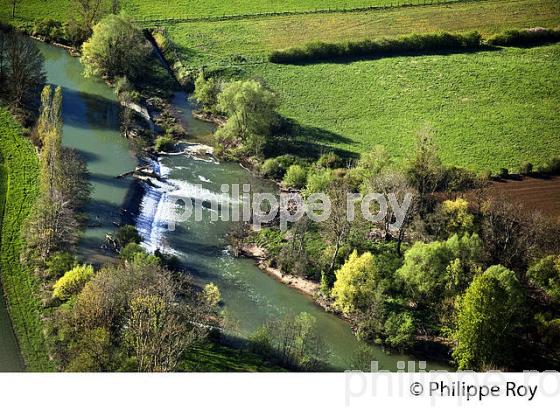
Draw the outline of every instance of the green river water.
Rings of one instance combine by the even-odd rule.
[[[273,190],[274,186],[253,176],[237,164],[196,160],[184,155],[164,157],[152,164],[163,178],[159,188],[148,188],[141,202],[137,225],[144,239],[144,246],[150,250],[162,249],[177,256],[196,281],[201,283],[214,282],[221,289],[229,332],[245,337],[267,320],[307,311],[316,318],[316,325],[330,352],[329,363],[338,370],[348,369],[360,347],[348,324],[339,318],[322,310],[310,298],[278,282],[259,269],[252,260],[232,257],[226,250],[226,234],[231,227],[228,222],[210,220],[211,210],[204,212],[202,221],[178,223],[174,231],[167,230],[167,224],[162,216],[170,205],[166,199],[170,195],[211,200],[221,196],[220,185],[250,183],[253,190]],[[94,189],[88,212],[90,222],[80,246],[80,256],[91,262],[101,263],[111,258],[101,248],[106,233],[114,231],[114,222],[120,222],[123,208],[132,183],[131,179],[118,179],[114,177],[133,168],[137,162],[126,141],[119,133],[119,107],[112,91],[102,82],[82,77],[82,67],[79,60],[68,55],[65,50],[39,44],[45,58],[49,84],[63,86],[64,144],[78,149],[87,163]],[[198,137],[209,134],[213,127],[192,118],[191,109],[184,94],[178,93],[172,102],[183,117],[189,133]],[[0,322],[3,346],[0,350],[0,370],[9,370],[3,357],[16,354],[16,344],[4,329],[9,329],[0,304]],[[388,353],[374,346],[374,359],[378,361],[380,369],[397,370],[397,361],[416,360],[410,356]],[[446,365],[428,361],[428,369],[447,369]]]

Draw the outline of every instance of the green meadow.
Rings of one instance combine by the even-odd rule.
[[[496,171],[503,167],[516,171],[524,161],[530,161],[536,166],[555,156],[560,156],[560,118],[557,111],[560,106],[560,45],[527,49],[510,48],[473,54],[462,54],[443,56],[402,57],[356,62],[349,64],[323,64],[300,66],[287,66],[268,64],[256,66],[250,74],[263,77],[282,97],[281,113],[306,127],[319,128],[325,136],[323,144],[352,153],[366,152],[378,143],[384,145],[390,153],[403,160],[413,154],[414,138],[419,129],[428,127],[433,130],[442,158],[446,163],[462,166],[479,171]]]
[[[302,66],[269,64],[266,60],[269,52],[275,49],[300,45],[314,40],[339,41],[442,30],[451,31],[478,30],[486,36],[506,29],[541,26],[554,27],[560,24],[560,6],[556,0],[493,0],[440,6],[415,7],[370,12],[293,16],[220,22],[170,24],[165,29],[183,57],[183,62],[193,67],[206,66],[209,70],[224,69],[227,75],[262,78],[282,97],[281,113],[310,131],[298,136],[301,143],[320,146],[318,150],[336,149],[351,154],[366,152],[377,144],[385,145],[390,153],[402,160],[410,157],[416,132],[425,127],[432,128],[444,162],[479,171],[497,171],[503,167],[516,171],[523,162],[530,161],[536,166],[545,164],[550,158],[560,155],[560,120],[556,111],[560,104],[560,46],[556,45],[527,49],[511,48],[467,54],[384,58],[340,64],[317,64]]]
[[[30,142],[22,137],[20,128],[5,108],[0,108],[0,152],[2,177],[0,179],[0,207],[3,211],[0,217],[1,238],[0,245],[0,274],[13,326],[29,371],[49,371],[52,366],[46,353],[45,340],[42,329],[41,314],[42,307],[37,297],[37,279],[20,262],[20,252],[22,248],[21,229],[33,205],[37,190],[38,170],[38,163],[34,148]]]

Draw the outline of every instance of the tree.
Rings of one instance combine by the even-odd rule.
[[[132,225],[124,225],[118,229],[115,238],[116,243],[120,246],[121,249],[127,245],[131,243],[139,244],[142,240],[142,239],[136,228]]]
[[[539,260],[532,265],[527,272],[527,278],[533,286],[540,288],[551,300],[557,303],[560,302],[560,256],[556,255],[550,255]]]
[[[0,88],[7,90],[3,97],[13,106],[18,107],[30,102],[35,97],[35,93],[42,87],[46,79],[43,68],[44,64],[44,60],[42,55],[36,45],[29,39],[21,35],[13,33],[4,33],[0,31]]]
[[[447,295],[455,296],[468,285],[482,258],[482,244],[477,234],[460,236],[455,235],[444,242],[438,241],[427,243],[417,242],[406,252],[403,265],[396,273],[397,277],[401,279],[407,292],[415,303],[421,303],[425,304],[438,303]],[[456,266],[448,267],[458,259],[460,270]],[[452,274],[460,271],[460,276],[455,278]]]
[[[145,70],[146,63],[150,52],[150,47],[140,29],[128,17],[122,16],[108,15],[93,27],[93,34],[89,40],[83,44],[81,61],[85,67],[85,75],[111,78],[126,77],[135,81]]]
[[[400,225],[394,228],[392,226],[398,218],[394,209],[388,210],[382,221],[378,224],[381,228],[385,239],[388,240],[395,238],[397,241],[397,254],[401,256],[401,249],[406,233],[418,211],[417,206],[419,196],[417,191],[409,184],[403,173],[385,167],[373,175],[369,181],[364,181],[366,192],[383,194],[385,199],[394,194],[399,204],[404,205],[408,202],[408,207],[404,210],[405,214],[402,217],[402,221]]]
[[[100,18],[108,9],[107,0],[72,0],[72,9],[77,15],[77,19],[74,19],[82,26],[82,31],[86,34],[85,39],[91,35],[94,25],[98,22]],[[118,2],[112,0],[113,15],[117,13],[113,10],[118,10]]]
[[[393,311],[389,316],[384,325],[385,337],[385,343],[390,347],[402,350],[410,349],[414,345],[416,334],[416,330],[413,316],[408,312],[394,313]]]
[[[475,278],[458,304],[457,323],[454,336],[457,345],[453,352],[453,357],[456,361],[459,369],[478,370],[508,368],[514,362],[515,358],[517,331],[524,319],[524,293],[515,273],[500,265],[496,265],[489,268],[482,274]]]
[[[411,185],[418,191],[419,199],[419,210],[421,215],[424,216],[429,212],[434,202],[433,194],[437,189],[443,178],[443,166],[437,154],[437,148],[433,139],[433,131],[429,128],[424,128],[418,132],[417,136],[415,156],[409,165],[407,172],[407,176]]]
[[[474,232],[475,228],[474,219],[474,215],[469,212],[469,204],[464,198],[458,198],[455,200],[445,200],[442,204],[437,207],[435,212],[431,215],[428,222],[434,234],[439,238],[445,239],[454,234],[462,235],[468,233]]]
[[[493,264],[500,264],[517,271],[525,270],[529,262],[545,254],[558,252],[559,248],[558,236],[560,230],[558,224],[537,213],[527,211],[521,204],[513,202],[507,198],[496,198],[484,203],[482,207],[482,225],[481,236],[485,247],[487,259]]]
[[[333,248],[332,255],[330,259],[329,264],[324,274],[328,286],[332,286],[335,278],[333,276],[339,253],[341,248],[348,238],[351,232],[352,224],[347,215],[347,196],[348,190],[346,184],[338,179],[333,179],[327,192],[331,202],[330,217],[320,223],[321,234],[324,238]]]
[[[347,314],[360,310],[365,310],[373,296],[379,281],[379,277],[375,260],[371,253],[367,252],[359,256],[357,251],[353,251],[346,262],[335,274],[336,279],[330,295],[334,298],[333,306]]]
[[[87,282],[94,275],[93,267],[90,265],[80,265],[82,266],[77,266],[64,274],[53,286],[53,297],[62,301],[67,300],[74,295],[80,292]]]
[[[195,90],[193,96],[196,101],[202,106],[203,110],[211,112],[215,110],[218,103],[218,96],[220,92],[220,84],[213,78],[206,79],[203,72],[201,71],[198,76],[195,82]]]
[[[40,194],[26,227],[25,232],[28,260],[34,262],[38,265],[42,265],[53,252],[72,250],[78,239],[78,225],[72,204],[76,204],[78,199],[72,195],[79,195],[70,188],[75,182],[64,179],[70,175],[74,175],[81,170],[70,170],[71,162],[68,169],[64,170],[62,148],[62,121],[61,117],[62,103],[62,90],[59,86],[53,94],[51,87],[46,85],[41,95],[42,106],[37,128],[42,147],[40,158],[41,177],[40,182]]]
[[[272,125],[278,120],[276,110],[279,104],[279,100],[275,94],[259,82],[252,80],[246,81],[236,81],[225,85],[218,97],[218,110],[228,116],[227,122],[217,130],[216,136],[225,151],[235,151],[235,149],[247,150],[257,155],[261,155],[265,141],[265,136],[269,135]]]
[[[207,303],[181,278],[162,267],[159,258],[137,252],[132,259],[123,263],[101,269],[86,285],[59,320],[59,326],[65,335],[63,348],[72,363],[81,352],[72,347],[97,329],[104,329],[111,342],[111,368],[143,371],[174,371],[186,350],[206,336],[208,322],[212,312]],[[106,357],[93,354],[88,354],[88,365],[92,368],[103,367]]]

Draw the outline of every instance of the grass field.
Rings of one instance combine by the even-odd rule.
[[[560,155],[560,120],[556,112],[560,102],[560,45],[521,50],[515,48],[471,54],[391,58],[342,64],[322,64],[303,66],[284,66],[265,63],[267,54],[274,49],[303,44],[312,40],[337,41],[419,32],[480,30],[486,36],[506,29],[540,26],[554,27],[560,24],[560,3],[556,0],[491,0],[485,1],[357,13],[293,16],[220,22],[182,23],[165,27],[172,41],[178,44],[185,63],[192,66],[229,67],[235,75],[264,78],[282,97],[281,113],[309,130],[301,139],[304,144],[315,145],[314,151],[320,151],[324,145],[352,153],[362,153],[376,144],[383,144],[395,156],[404,159],[411,155],[415,132],[427,125],[434,130],[442,158],[446,163],[464,166],[477,171],[496,171],[505,166],[515,172],[524,161],[542,164],[552,157]],[[236,55],[246,57],[248,64],[235,64]]]
[[[178,23],[166,26],[172,40],[183,48],[186,63],[194,65],[230,65],[234,56],[243,56],[252,61],[262,61],[271,50],[302,45],[311,41],[326,41],[331,42],[383,37],[403,34],[432,32],[440,30],[449,31],[460,31],[477,30],[486,35],[493,34],[510,28],[523,28],[539,26],[552,27],[560,25],[560,3],[556,0],[490,0],[454,4],[443,6],[439,5],[381,10],[369,12],[299,15],[215,22]]]
[[[496,171],[503,167],[515,170],[526,160],[538,165],[555,156],[560,156],[560,118],[557,113],[560,102],[560,45],[527,49],[508,49],[470,54],[390,58],[346,64],[325,64],[302,66],[285,66],[268,64],[255,66],[252,74],[264,77],[271,86],[280,93],[283,101],[281,113],[306,127],[317,128],[311,135],[315,140],[307,143],[320,143],[355,153],[365,152],[376,144],[384,144],[391,154],[403,159],[411,156],[415,132],[427,125],[434,130],[442,159],[447,163],[461,166],[480,171]],[[323,141],[317,140],[317,135],[324,135]]]
[[[303,12],[319,10],[363,8],[367,7],[403,4],[422,4],[425,0],[226,0],[160,0],[156,1],[140,0],[120,0],[121,8],[135,18],[142,19],[191,18],[278,12]],[[71,13],[71,0],[24,0],[16,7],[16,19],[30,21],[31,19],[49,17],[63,21],[67,19]],[[11,0],[0,0],[0,18],[5,20],[11,18]],[[461,0],[432,0],[436,1],[463,1]]]
[[[4,211],[1,216],[0,271],[3,286],[14,329],[20,345],[28,370],[35,371],[47,371],[51,369],[47,353],[46,344],[42,331],[40,312],[41,308],[39,300],[35,297],[37,284],[34,276],[21,265],[19,257],[22,246],[21,228],[32,207],[36,192],[38,173],[38,162],[33,146],[21,136],[21,129],[5,109],[0,108],[0,154],[4,176],[0,181],[0,200],[3,204]]]

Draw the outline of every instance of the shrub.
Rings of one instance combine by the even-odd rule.
[[[203,297],[206,302],[211,307],[217,307],[220,302],[222,298],[221,293],[218,287],[213,283],[210,283],[206,284],[203,290]]]
[[[307,179],[307,169],[299,165],[293,165],[288,168],[285,177],[284,175],[283,183],[285,186],[297,189],[301,189],[305,186]]]
[[[550,29],[539,27],[534,28],[517,30],[510,30],[494,35],[487,40],[488,44],[498,46],[515,46],[526,47],[556,42],[560,41],[560,29]]]
[[[533,169],[533,164],[529,162],[524,162],[521,166],[519,171],[521,175],[528,175],[532,173]]]
[[[83,287],[94,274],[93,267],[90,265],[80,265],[82,266],[77,266],[71,270],[65,273],[63,277],[58,280],[53,287],[53,297],[62,301],[67,300],[74,295],[80,292]]]
[[[260,170],[261,174],[265,177],[279,180],[283,177],[286,171],[286,167],[285,169],[277,158],[269,158],[261,165]]]
[[[386,336],[385,343],[391,347],[399,349],[409,349],[414,345],[416,331],[413,318],[411,314],[407,312],[402,313],[391,313],[384,325],[385,334]]]
[[[318,159],[316,163],[319,167],[326,168],[335,169],[333,168],[338,168],[342,165],[342,161],[340,157],[334,153],[333,152],[329,152],[329,153],[324,154]]]
[[[172,137],[165,135],[167,136],[161,136],[156,139],[155,144],[155,150],[158,152],[168,152],[172,151],[175,147],[175,142]]]
[[[139,244],[142,239],[137,230],[134,226],[130,225],[127,225],[120,227],[116,234],[115,239],[117,243],[121,249],[130,243],[134,243]]]
[[[331,43],[317,42],[309,43],[300,48],[293,48],[273,51],[269,57],[269,62],[280,64],[293,64],[310,63],[337,59],[372,58],[385,56],[415,53],[446,52],[461,52],[468,50],[480,49],[482,45],[482,36],[477,32],[457,33],[438,32],[440,33],[415,34],[393,38],[387,38],[376,40],[368,40],[340,43]]]
[[[506,168],[501,168],[498,174],[499,177],[502,178],[507,178],[509,175],[509,170]]]
[[[34,22],[32,34],[36,36],[42,37],[50,41],[60,41],[64,35],[64,31],[61,22],[48,18],[38,19]]]
[[[77,262],[74,256],[67,252],[57,252],[51,256],[46,262],[47,267],[46,272],[49,277],[59,278],[66,272],[70,270],[76,266]]]
[[[130,243],[129,243],[121,249],[119,255],[122,260],[129,261],[133,260],[136,255],[139,254],[144,254],[146,253],[143,248],[139,244],[132,242]]]

